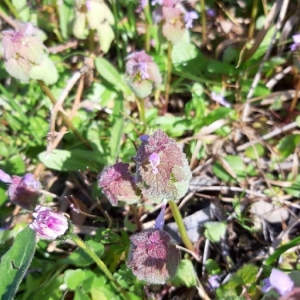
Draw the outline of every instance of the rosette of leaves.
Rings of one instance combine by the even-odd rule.
[[[46,84],[52,84],[56,82],[58,78],[58,74],[55,66],[48,56],[47,49],[43,44],[41,39],[39,37],[39,30],[29,23],[18,25],[17,30],[11,30],[3,31],[3,37],[2,41],[4,62],[5,69],[9,74],[25,83],[29,83],[29,79],[43,80]]]
[[[106,3],[102,0],[76,0],[75,5],[75,17],[73,23],[73,33],[76,38],[81,39],[85,39],[88,34],[88,28],[97,32],[97,33],[102,52],[107,53],[114,38],[114,33],[112,27],[114,23],[114,18],[112,13]]]
[[[155,229],[148,229],[135,234],[130,237],[130,247],[127,265],[132,271],[135,276],[140,280],[144,280],[148,283],[153,284],[163,284],[168,280],[174,277],[180,260],[180,252],[172,242],[169,234],[163,230]]]
[[[130,88],[137,97],[141,99],[146,97],[150,95],[154,86],[158,85],[162,82],[162,78],[160,74],[159,69],[155,62],[153,61],[152,57],[148,55],[145,51],[138,51],[140,52],[135,52],[127,56],[126,61],[127,59],[126,66],[126,81]]]
[[[135,182],[141,190],[144,197],[149,201],[158,203],[163,201],[165,199],[176,200],[184,196],[187,192],[192,175],[188,163],[186,156],[178,146],[175,141],[167,136],[167,134],[160,130],[156,130],[149,138],[142,140],[142,143],[138,149],[135,159],[137,165],[136,178]],[[160,157],[154,161],[151,159],[153,155]]]
[[[128,171],[129,164],[120,162],[114,165],[103,170],[98,177],[98,184],[102,189],[102,191],[106,196],[112,205],[114,206],[118,205],[118,202],[121,201],[130,204],[138,202],[140,199],[140,191],[136,185],[134,179],[133,175]]]

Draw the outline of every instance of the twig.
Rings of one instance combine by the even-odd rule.
[[[176,248],[180,250],[188,253],[193,256],[196,260],[196,261],[200,262],[200,258],[199,257],[195,252],[191,251],[188,249],[178,245],[176,245]]]
[[[255,144],[260,140],[263,141],[267,140],[273,137],[298,127],[298,124],[295,122],[293,122],[286,125],[281,128],[277,128],[271,132],[262,136],[258,141],[250,141],[244,144],[237,147],[237,151],[239,152],[245,150],[246,148]]]

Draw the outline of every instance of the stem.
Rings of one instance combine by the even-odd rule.
[[[93,54],[95,51],[95,39],[94,41],[95,30],[91,29],[90,28],[89,35],[89,48],[90,54]]]
[[[82,143],[86,145],[87,148],[91,150],[93,149],[87,140],[84,139],[76,129],[67,115],[60,109],[59,112],[60,112],[64,122],[66,125]],[[55,98],[49,88],[43,81],[39,80],[38,81],[38,82],[42,90],[48,97],[51,101],[54,106],[55,106],[56,102],[57,102]]]
[[[300,77],[298,74],[298,81],[295,94],[293,98],[292,102],[289,109],[289,113],[292,113],[294,110],[296,106],[298,99],[298,94],[300,90]]]
[[[253,37],[254,31],[255,29],[256,17],[258,9],[258,0],[254,0],[253,2],[251,14],[251,20],[248,33],[248,38],[250,41]]]
[[[130,298],[126,291],[121,287],[112,274],[101,259],[99,258],[91,247],[82,240],[81,240],[79,236],[75,234],[73,234],[71,238],[73,242],[75,242],[78,247],[79,247],[87,253],[95,262],[101,270],[116,286],[120,292],[124,297],[126,300],[130,300]]]
[[[146,128],[146,124],[145,109],[145,102],[144,98],[136,98],[136,101],[139,113],[140,120],[143,125],[142,133],[144,133]]]
[[[145,17],[146,21],[146,25],[145,42],[145,48],[146,52],[149,52],[150,50],[150,29],[152,25],[152,19],[150,15],[150,12],[149,5],[147,4],[144,10]]]
[[[171,54],[172,50],[172,46],[171,42],[168,42],[168,46],[167,61],[167,76],[166,81],[165,96],[164,113],[167,111],[169,99],[170,89],[171,79],[172,63]]]
[[[186,247],[186,248],[195,253],[197,253],[196,252],[189,238],[188,237],[183,221],[182,217],[176,203],[172,200],[169,200],[168,202],[170,207],[172,211],[173,216],[178,227],[180,235],[184,244]]]
[[[20,20],[20,16],[18,12],[15,7],[11,4],[10,0],[4,0],[5,3],[9,9],[16,19]]]
[[[201,15],[202,19],[201,17],[202,25],[202,46],[205,46],[207,41],[207,32],[206,19],[206,15],[205,0],[201,0],[200,3],[201,1]]]

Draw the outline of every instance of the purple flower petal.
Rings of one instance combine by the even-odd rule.
[[[277,269],[273,269],[269,278],[270,280],[270,284],[273,288],[277,290],[280,295],[283,296],[292,290],[294,286],[294,283],[289,276],[285,273]]]
[[[36,219],[28,226],[36,231],[39,236],[44,239],[54,240],[63,235],[67,231],[68,227],[68,222],[67,218],[63,215],[59,213],[54,212],[50,209],[42,206],[37,206],[32,216]]]
[[[193,26],[193,20],[198,19],[198,14],[194,11],[189,11],[191,12],[186,12],[184,16],[185,26],[187,28],[192,28]]]
[[[0,169],[0,181],[1,181],[5,183],[12,183],[12,179],[10,175],[6,174],[3,170]]]
[[[228,102],[226,100],[223,96],[218,94],[213,91],[212,93],[211,91],[211,96],[212,100],[213,100],[224,106],[229,108],[230,106],[231,108],[231,104]]]
[[[165,212],[166,208],[166,204],[164,203],[161,208],[161,210],[158,216],[155,221],[155,228],[159,230],[162,230],[165,222],[164,217]]]

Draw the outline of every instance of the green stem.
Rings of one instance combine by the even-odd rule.
[[[206,13],[205,0],[204,0],[199,1],[201,2],[201,13],[202,29],[202,46],[205,46],[207,41],[207,32],[206,17]]]
[[[95,39],[94,41],[95,30],[91,29],[89,32],[89,48],[90,54],[93,54],[95,51]]]
[[[136,98],[136,102],[138,107],[139,114],[141,123],[143,124],[143,128],[142,133],[144,133],[146,128],[146,124],[145,107],[145,100],[142,98]]]
[[[81,240],[79,236],[75,234],[73,234],[71,238],[73,242],[75,242],[78,247],[79,247],[87,253],[95,262],[101,270],[115,285],[126,300],[130,300],[130,298],[126,291],[123,289],[112,274],[101,259],[99,258],[91,247],[82,240]]]
[[[172,200],[169,200],[168,202],[172,212],[174,218],[179,230],[180,235],[184,244],[186,247],[186,248],[195,253],[197,253],[196,252],[187,234],[187,232],[184,225],[182,217],[176,203]]]
[[[83,144],[85,144],[87,148],[91,150],[93,149],[87,140],[84,139],[76,129],[69,118],[62,110],[59,111],[63,119],[63,121],[65,124]],[[51,101],[53,105],[55,105],[57,101],[56,100],[49,88],[43,81],[39,80],[38,81],[38,82],[42,90],[48,97]]]
[[[10,0],[4,0],[5,3],[9,9],[16,19],[20,20],[20,16],[18,12],[15,7],[11,4]]]
[[[254,32],[256,23],[256,17],[258,9],[258,0],[254,0],[253,2],[251,14],[251,18],[248,34],[248,38],[250,41],[253,37]]]
[[[145,42],[145,48],[146,52],[149,52],[150,50],[150,29],[152,26],[152,19],[150,13],[149,5],[147,4],[144,10],[146,22],[145,21],[146,25]]]
[[[172,65],[172,60],[171,56],[172,50],[172,46],[171,42],[168,42],[168,46],[167,61],[167,73],[165,93],[165,100],[164,109],[164,113],[167,112],[168,105],[170,92],[171,79]]]

